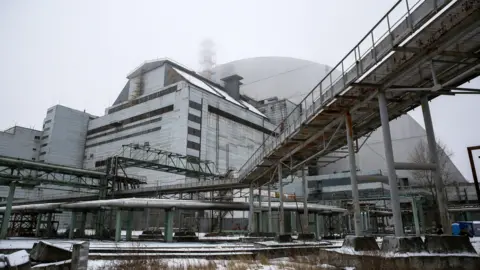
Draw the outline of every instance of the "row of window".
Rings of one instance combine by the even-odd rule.
[[[113,131],[107,132],[97,135],[87,138],[87,141],[90,140],[109,135],[123,131],[139,127],[141,126],[150,124],[161,121],[162,119],[162,117],[161,117],[133,125],[127,127],[119,128]]]
[[[50,136],[46,135],[44,136],[42,136],[41,139],[42,140],[46,139]]]
[[[227,112],[211,106],[208,106],[208,111],[233,121],[240,124],[244,125],[256,130],[264,133],[270,135],[276,136],[277,135],[273,132],[262,126],[256,124],[249,121],[236,116]]]
[[[174,110],[174,105],[170,105],[165,107],[141,114],[125,119],[115,123],[102,126],[88,131],[86,135],[92,135],[98,133],[103,132],[112,128],[119,125],[126,125],[132,123],[149,118],[163,114]]]
[[[131,134],[123,136],[108,140],[96,143],[89,145],[88,145],[84,148],[89,148],[113,142],[130,138],[134,137],[148,133],[158,131],[162,128],[161,127],[157,127],[155,128],[149,129]]]
[[[166,89],[152,94],[144,97],[133,100],[128,103],[126,103],[110,109],[109,111],[108,109],[108,114],[114,113],[132,106],[135,105],[143,103],[148,101],[168,94],[173,93],[177,90],[177,84],[173,86]]]

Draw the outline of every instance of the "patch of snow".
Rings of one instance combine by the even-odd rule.
[[[18,251],[8,255],[6,255],[6,260],[9,266],[11,267],[20,266],[29,263],[29,255],[25,250],[21,250],[19,251]]]
[[[255,107],[247,102],[242,100],[243,101],[240,101],[242,104],[243,105],[249,109],[251,111],[263,117],[267,118],[267,116],[266,116],[262,113]]]
[[[69,260],[59,261],[50,263],[46,263],[38,264],[32,267],[33,268],[38,268],[50,266],[59,266],[65,264],[71,263],[71,259]]]

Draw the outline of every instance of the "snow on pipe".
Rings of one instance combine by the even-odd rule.
[[[89,170],[80,169],[66,166],[43,163],[39,164],[38,162],[20,159],[6,157],[0,156],[0,160],[5,162],[17,164],[22,165],[28,165],[45,168],[56,169],[62,169],[67,170],[71,172],[76,172],[81,173],[98,176],[105,176],[105,172],[100,172]]]
[[[186,200],[164,199],[154,199],[132,198],[126,199],[100,200],[71,203],[56,203],[13,206],[11,211],[18,212],[30,210],[38,211],[59,210],[63,209],[71,211],[85,209],[97,209],[102,207],[123,208],[152,208],[169,209],[176,208],[194,210],[233,210],[248,211],[250,204],[243,202],[216,202],[204,201]],[[315,204],[308,204],[309,212],[322,213],[326,212],[331,213],[345,213],[346,209],[331,206]],[[298,205],[295,203],[284,203],[284,209],[288,211],[303,211],[303,203],[299,202]],[[272,209],[279,209],[279,203],[272,203]],[[268,203],[262,203],[261,208],[268,209]],[[0,212],[4,212],[5,207],[1,207]],[[260,207],[257,202],[254,207]]]

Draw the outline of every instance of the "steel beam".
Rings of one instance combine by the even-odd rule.
[[[395,162],[394,165],[395,169],[398,170],[431,170],[433,171],[437,169],[437,165],[436,164],[428,163],[415,163],[399,162]]]
[[[0,233],[0,239],[6,239],[7,237],[9,223],[12,209],[12,204],[14,197],[16,185],[16,182],[11,182],[10,186],[9,187],[9,191],[7,199],[7,204],[4,212],[3,215]]]
[[[472,152],[475,150],[479,150],[480,148],[480,146],[475,146],[471,147],[467,147],[468,157],[469,155],[469,160],[472,172],[472,174],[474,182],[478,202],[480,203],[480,189],[477,172],[476,173],[475,163],[474,161]]]
[[[70,224],[69,235],[68,234],[69,239],[73,239],[74,238],[74,234],[77,218],[76,212],[71,212],[71,220]]]
[[[284,212],[283,195],[284,197],[283,190],[283,184],[282,167],[281,163],[278,163],[277,171],[278,171],[279,192],[279,204],[280,202],[279,209],[279,234],[282,235],[285,233],[284,228]]]
[[[417,200],[414,198],[413,197],[411,202],[413,218],[414,221],[415,233],[418,238],[421,235],[419,221],[417,205]]]
[[[272,221],[272,215],[271,198],[271,185],[272,184],[268,183],[268,217],[267,221],[268,227],[268,232],[271,233],[273,232]]]
[[[352,119],[350,113],[347,113],[345,117],[346,127],[347,142],[349,154],[349,160],[350,176],[352,191],[353,202],[354,214],[354,220],[355,236],[361,236],[363,232],[362,231],[361,223],[360,218],[360,209],[359,198],[358,183],[356,169],[356,164],[354,147],[353,142],[353,128]]]
[[[437,197],[437,201],[440,218],[444,233],[451,236],[451,225],[449,221],[447,206],[447,200],[444,191],[444,184],[441,175],[441,170],[439,162],[437,144],[434,133],[433,125],[428,102],[428,97],[424,96],[421,100],[421,105],[425,124],[425,128],[427,136],[429,155],[430,162],[436,164],[436,169],[433,173]]]
[[[303,233],[308,233],[309,231],[308,220],[309,222],[308,203],[308,194],[309,196],[308,188],[308,184],[306,178],[305,172],[305,168],[302,168],[302,179],[303,199],[304,204],[303,215],[303,220],[302,224],[303,228]]]
[[[248,221],[248,230],[251,234],[254,230],[254,224],[253,220],[254,214],[254,197],[253,190],[254,186],[253,183],[251,183],[249,189],[249,202]]]
[[[379,106],[383,137],[385,152],[385,157],[389,179],[390,190],[391,198],[391,203],[393,215],[393,219],[395,231],[395,235],[399,237],[404,236],[403,225],[401,214],[399,195],[396,172],[394,166],[394,162],[393,149],[390,130],[389,122],[389,118],[386,98],[384,92],[379,92],[378,95]]]

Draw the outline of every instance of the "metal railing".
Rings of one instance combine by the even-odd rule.
[[[272,133],[277,135],[268,136],[262,144],[239,170],[239,179],[244,179],[265,157],[269,153],[273,151],[284,141],[298,130],[303,122],[307,122],[325,106],[335,101],[335,96],[348,90],[351,83],[359,81],[376,65],[392,54],[394,46],[405,40],[417,29],[426,22],[429,14],[445,4],[451,0],[416,1],[412,6],[412,0],[399,0],[342,60],[316,85]]]

